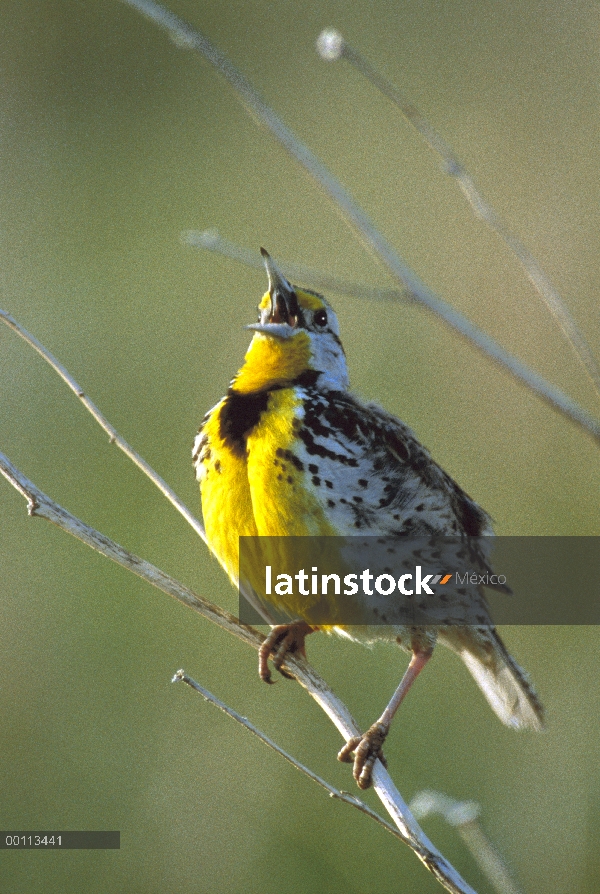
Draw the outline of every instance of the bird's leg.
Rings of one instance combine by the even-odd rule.
[[[382,750],[382,746],[390,727],[393,718],[401,703],[418,675],[428,662],[432,654],[432,649],[419,649],[415,648],[408,666],[401,681],[384,711],[378,720],[361,736],[352,737],[340,751],[337,759],[343,762],[354,762],[353,773],[354,778],[361,789],[367,789],[371,784],[372,769],[376,759],[382,760],[383,765],[387,766]]]
[[[259,650],[259,676],[264,682],[272,683],[271,674],[268,664],[269,656],[273,658],[274,667],[286,678],[293,678],[282,667],[287,654],[299,653],[306,658],[305,643],[305,637],[318,629],[301,620],[290,623],[274,626],[269,635],[262,644]]]

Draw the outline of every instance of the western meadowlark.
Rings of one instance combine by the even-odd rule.
[[[350,392],[346,360],[335,313],[322,295],[290,285],[266,251],[262,250],[270,285],[259,305],[258,322],[248,327],[255,331],[242,366],[222,400],[206,415],[194,445],[193,460],[200,485],[203,513],[209,544],[234,583],[238,583],[239,536],[343,536],[371,534],[380,537],[427,534],[473,537],[492,534],[490,517],[438,466],[406,425],[374,404],[364,402]],[[511,657],[491,623],[480,588],[469,597],[480,600],[482,625],[476,626],[420,626],[332,627],[338,632],[360,641],[391,640],[412,654],[409,666],[384,712],[363,736],[351,739],[338,754],[339,760],[354,761],[354,777],[362,789],[370,785],[373,762],[383,756],[381,748],[396,710],[439,641],[460,655],[499,718],[508,726],[541,729],[544,711],[524,672]],[[294,622],[274,627],[259,653],[260,678],[270,682],[269,657],[280,671],[287,652],[304,652],[304,636],[314,631],[301,596],[273,597],[255,588],[260,601],[285,609]]]

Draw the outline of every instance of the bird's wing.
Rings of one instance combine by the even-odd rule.
[[[398,419],[374,404],[369,404],[368,408],[373,416],[381,443],[380,452],[385,455],[387,466],[400,477],[405,476],[413,480],[414,498],[409,505],[417,524],[420,515],[434,531],[448,535],[479,537],[493,534],[491,518],[432,458],[429,452],[418,440],[412,430]]]
[[[408,426],[376,405],[363,402],[348,392],[319,392],[315,389],[305,393],[303,426],[299,432],[298,456],[310,474],[307,478],[340,534],[368,533],[377,535],[428,534],[477,537],[493,533],[490,518],[435,462]]]

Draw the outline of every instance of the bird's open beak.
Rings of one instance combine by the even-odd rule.
[[[262,310],[259,326],[288,326],[294,329],[298,324],[300,313],[297,297],[292,285],[288,281],[265,249],[261,248],[263,258],[269,281],[269,292],[271,300],[271,306]],[[258,328],[256,325],[251,328]]]

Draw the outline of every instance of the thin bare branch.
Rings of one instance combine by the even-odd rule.
[[[390,289],[386,290],[373,288],[342,280],[300,265],[278,261],[279,265],[292,280],[316,288],[333,291],[361,299],[378,300],[410,300],[410,293]],[[250,267],[258,269],[263,263],[260,255],[221,237],[215,229],[202,232],[190,231],[183,236],[184,242],[192,246],[217,253]],[[562,402],[571,409],[565,414],[571,416],[571,410],[576,414],[581,415],[581,423],[596,439],[600,439],[600,423],[562,392],[526,365],[522,364],[523,376],[539,384],[532,388],[542,397],[546,396],[549,402],[556,408]]]
[[[151,564],[127,551],[114,541],[87,525],[50,499],[17,469],[6,456],[0,453],[0,473],[27,499],[29,515],[46,519],[94,549],[184,604],[257,650],[265,638],[252,627],[242,624],[233,616],[181,584]],[[377,760],[373,773],[374,789],[399,830],[402,838],[446,889],[454,894],[476,894],[428,839],[415,820],[383,765]],[[346,707],[308,663],[298,656],[289,656],[284,667],[314,698],[346,740],[360,733],[359,728]]]
[[[22,495],[28,502],[28,512],[30,516],[46,519],[93,549],[167,593],[211,621],[254,647],[258,648],[264,637],[252,628],[241,624],[236,618],[179,583],[156,567],[126,550],[114,541],[90,527],[56,503],[41,491],[15,467],[5,455],[0,452],[0,472]]]
[[[365,245],[373,251],[412,296],[430,311],[442,319],[471,344],[493,359],[552,406],[600,442],[600,423],[560,390],[550,385],[539,375],[503,348],[489,336],[429,289],[406,264],[392,246],[375,227],[367,215],[315,154],[303,144],[264,101],[248,80],[206,36],[153,0],[121,0],[164,29],[178,46],[199,52],[228,80],[253,118],[269,130],[295,160],[300,163],[332,200],[343,217],[355,230]]]
[[[134,449],[122,437],[85,393],[79,384],[60,362],[30,333],[23,327],[8,313],[0,309],[0,320],[16,333],[40,355],[58,374],[78,398],[109,437],[109,442],[114,444],[127,455],[130,460],[148,477],[191,526],[202,540],[208,545],[204,528],[170,487]]]
[[[479,820],[481,810],[480,805],[472,801],[458,801],[440,792],[428,790],[424,790],[415,795],[409,806],[416,817],[421,820],[432,814],[441,815],[448,824],[457,829],[471,853],[499,894],[521,894],[520,890],[512,880],[505,862],[484,831]]]
[[[186,674],[184,670],[178,670],[174,676],[171,682],[184,682],[193,689],[203,696],[205,700],[217,707],[231,718],[238,722],[297,769],[303,773],[327,791],[331,797],[342,801],[356,808],[373,819],[401,841],[405,841],[400,831],[385,820],[358,798],[347,792],[341,791],[316,774],[283,749],[275,742],[246,718],[227,705]]]
[[[326,62],[342,58],[347,61],[397,107],[406,119],[421,135],[429,147],[442,159],[443,169],[448,175],[454,177],[476,217],[484,222],[499,236],[518,259],[532,284],[556,320],[589,377],[596,391],[600,396],[600,369],[590,348],[558,291],[532,254],[521,241],[507,226],[495,210],[484,198],[477,188],[472,178],[450,147],[406,96],[355,49],[347,43],[341,34],[336,29],[325,29],[317,40],[317,51]]]
[[[312,268],[278,259],[278,264],[291,282],[325,292],[333,292],[356,298],[377,301],[383,300],[392,301],[414,302],[412,296],[404,290],[379,288],[342,279]],[[211,229],[204,231],[188,231],[182,234],[182,242],[192,247],[207,250],[239,262],[246,266],[264,271],[264,260],[259,252],[246,249],[222,237],[216,229]]]

